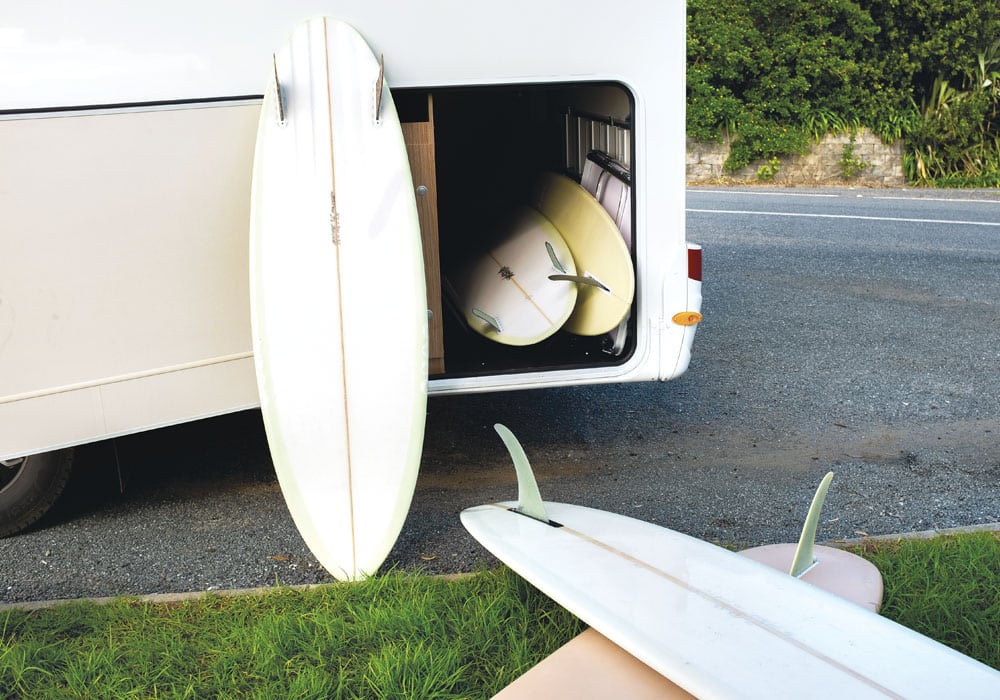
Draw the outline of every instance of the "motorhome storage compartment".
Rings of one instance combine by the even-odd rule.
[[[397,90],[393,94],[404,127],[420,206],[425,245],[425,256],[434,254],[425,239],[437,237],[439,261],[425,261],[428,271],[428,295],[439,305],[443,346],[434,360],[435,307],[431,309],[432,337],[431,376],[456,377],[599,366],[627,361],[634,347],[634,312],[622,316],[619,334],[583,336],[561,330],[541,342],[525,346],[513,346],[495,342],[474,331],[449,294],[449,278],[491,247],[502,233],[499,223],[510,219],[509,212],[530,203],[532,186],[543,173],[556,173],[580,182],[589,152],[597,148],[621,167],[630,168],[635,156],[631,131],[633,100],[624,86],[614,83],[561,83]],[[619,220],[625,220],[624,230],[631,232],[635,203],[633,194]],[[625,241],[634,268],[634,241]],[[498,267],[497,274],[517,274]],[[440,293],[434,290],[440,273]]]

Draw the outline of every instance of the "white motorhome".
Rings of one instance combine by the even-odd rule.
[[[0,17],[0,536],[25,528],[50,506],[66,482],[75,445],[257,406],[248,304],[248,241],[250,182],[260,104],[275,51],[298,22],[317,14],[336,15],[357,27],[384,63],[408,144],[424,240],[431,332],[430,395],[594,383],[669,380],[686,370],[701,303],[701,250],[685,241],[684,196],[685,13],[684,2],[557,0],[382,2],[375,0],[291,0],[260,2],[174,0],[156,5],[113,0],[75,3],[41,0],[9,4]],[[520,183],[545,170],[587,181],[615,174],[627,184],[608,207],[629,239],[636,281],[635,301],[617,332],[595,338],[561,333],[528,348],[500,345],[469,331],[446,300],[448,270],[480,241],[494,213],[518,200]],[[607,170],[586,175],[587,163],[604,162]]]

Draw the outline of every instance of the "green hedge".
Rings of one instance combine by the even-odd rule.
[[[1000,7],[995,1],[963,0],[688,0],[687,132],[702,141],[734,136],[727,168],[734,171],[753,161],[802,152],[827,133],[853,132],[863,123],[887,141],[906,139],[905,172],[912,181],[982,184],[995,183],[1000,167]]]

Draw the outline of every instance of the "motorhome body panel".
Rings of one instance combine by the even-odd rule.
[[[644,0],[625,0],[615,6],[612,32],[608,27],[609,7],[595,0],[557,1],[458,2],[453,0],[400,3],[375,0],[296,0],[248,3],[231,0],[178,0],[155,7],[118,0],[99,0],[85,4],[42,0],[6,8],[0,26],[0,48],[6,64],[17,69],[3,71],[4,94],[0,95],[0,110],[148,103],[263,94],[261,82],[272,72],[271,55],[301,20],[323,13],[347,19],[365,37],[375,53],[385,55],[387,81],[394,87],[451,86],[610,78],[624,80],[651,93],[673,93],[675,111],[683,105],[685,4],[678,2],[649,3]],[[629,51],[611,50],[592,41],[594,34],[627,37]]]
[[[606,27],[607,4],[580,2],[477,4],[441,2],[414,4],[303,1],[254,4],[180,1],[152,13],[147,6],[108,1],[83,5],[42,1],[8,8],[0,23],[0,208],[4,213],[0,244],[0,460],[255,406],[248,316],[247,269],[248,193],[259,98],[270,71],[271,54],[297,22],[313,14],[333,14],[351,21],[386,60],[386,79],[394,89],[449,90],[502,86],[511,94],[520,85],[620,85],[631,123],[636,276],[634,349],[623,361],[431,378],[431,394],[669,378],[686,368],[691,330],[670,325],[670,316],[691,306],[684,232],[684,9],[681,3],[624,2],[615,7],[616,28],[634,49],[626,52],[596,50],[589,35]]]
[[[249,178],[259,106],[247,104],[235,106],[0,120],[0,202],[4,254],[0,258],[0,452],[7,457],[177,422],[177,416],[199,417],[250,407],[256,403],[249,325],[247,224],[249,207]]]

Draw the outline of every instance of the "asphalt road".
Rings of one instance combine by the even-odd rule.
[[[695,188],[688,192],[688,238],[705,245],[703,314],[690,370],[675,382],[573,388],[430,399],[422,469],[409,518],[387,565],[443,572],[468,571],[492,560],[462,529],[457,514],[470,505],[515,497],[514,472],[491,425],[503,421],[520,437],[535,467],[544,497],[608,509],[666,525],[705,539],[744,545],[793,540],[815,486],[827,470],[836,471],[819,536],[835,538],[998,522],[1000,514],[1000,192]],[[69,494],[39,528],[0,542],[0,602],[229,588],[328,581],[293,528],[274,479],[258,412],[248,412],[82,448]]]

